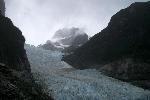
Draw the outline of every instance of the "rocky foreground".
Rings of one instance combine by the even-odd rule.
[[[51,98],[44,92],[42,90],[40,86],[36,84],[32,76],[30,65],[27,57],[26,52],[24,48],[25,39],[23,36],[21,31],[15,26],[14,25],[10,19],[4,16],[4,1],[2,0],[0,0],[0,10],[2,10],[0,14],[0,100],[51,100]]]

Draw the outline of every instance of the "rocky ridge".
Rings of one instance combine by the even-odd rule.
[[[150,84],[150,52],[150,40],[149,42],[150,34],[150,2],[136,2],[126,8],[121,10],[113,16],[112,17],[107,27],[99,33],[92,37],[89,41],[79,48],[72,54],[65,57],[62,59],[71,65],[72,65],[76,68],[82,69],[93,68],[100,70],[106,74],[115,78],[130,82],[136,85],[146,88],[150,88],[148,84]]]

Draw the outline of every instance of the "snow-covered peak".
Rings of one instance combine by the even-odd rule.
[[[49,40],[44,44],[39,46],[47,50],[60,51],[64,51],[67,47],[67,51],[71,46],[71,50],[74,49],[75,49],[80,46],[87,42],[88,40],[88,36],[83,30],[79,28],[73,28],[75,27],[71,28],[66,28],[60,29],[57,31],[55,33],[52,39],[53,40]]]
[[[66,28],[60,29],[57,31],[55,33],[52,39],[55,39],[53,40],[58,39],[62,39],[78,36],[76,35],[86,34],[82,29],[73,27],[71,28]]]
[[[79,44],[82,44],[86,42],[87,40],[88,42],[88,36],[83,30],[79,28],[73,28],[75,27],[71,28],[66,28],[60,29],[57,31],[56,32],[53,37],[52,40],[62,45],[66,46],[67,45],[71,46],[75,44],[73,44],[74,42],[74,40],[77,40],[75,39],[81,37],[82,39],[80,40],[84,40],[86,41],[82,41],[78,40]]]

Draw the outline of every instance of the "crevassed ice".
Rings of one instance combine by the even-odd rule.
[[[34,77],[37,81],[38,82],[42,84],[44,89],[55,99],[53,100],[150,100],[150,91],[139,88],[124,82],[122,82],[116,79],[111,78],[101,74],[101,73],[94,69],[78,70],[75,69],[66,63],[61,61],[62,55],[63,55],[61,52],[55,51],[44,50],[40,48],[32,47],[26,44],[25,49],[26,47],[28,57],[31,64],[31,68],[33,73],[34,73]]]

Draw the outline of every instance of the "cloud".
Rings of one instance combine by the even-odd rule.
[[[106,27],[112,15],[119,11],[119,10],[128,6],[132,3],[136,1],[145,1],[143,0],[5,0],[6,4],[6,16],[10,17],[13,21],[15,25],[19,27],[22,31],[24,36],[26,37],[27,43],[37,45],[46,41],[51,38],[56,31],[65,27],[67,28],[74,27],[78,27],[83,29],[87,33],[91,36],[97,33],[101,30]]]

